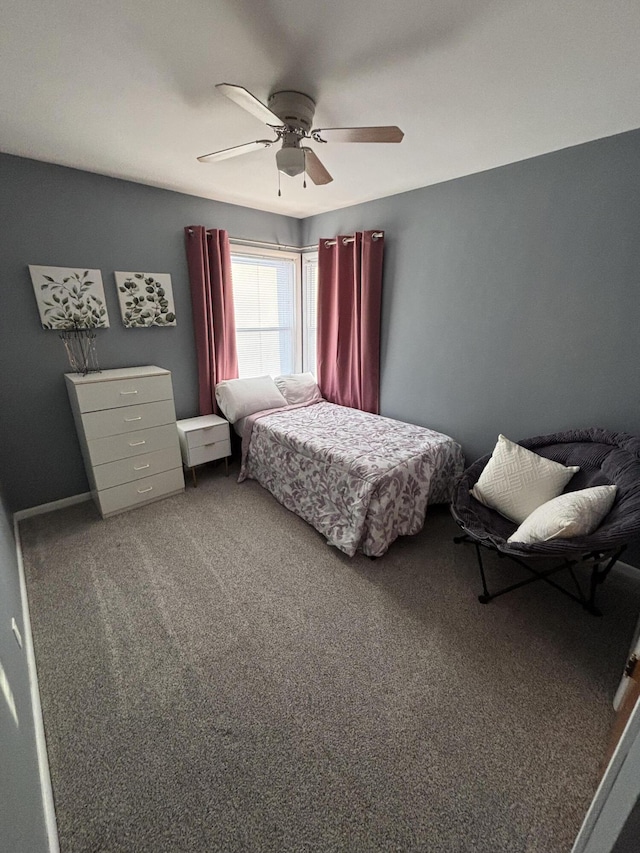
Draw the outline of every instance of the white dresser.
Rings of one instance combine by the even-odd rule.
[[[177,428],[170,371],[154,366],[146,366],[103,371],[86,375],[64,374],[93,497],[102,516],[106,517],[184,490],[184,480]]]

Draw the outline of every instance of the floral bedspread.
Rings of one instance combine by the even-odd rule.
[[[239,482],[251,477],[266,488],[286,507],[315,527],[330,543],[352,557],[358,549],[368,556],[381,556],[399,535],[415,534],[423,527],[428,503],[450,502],[454,485],[465,467],[460,445],[447,435],[424,428],[322,401],[313,404],[259,412],[247,418],[243,435],[243,458]]]

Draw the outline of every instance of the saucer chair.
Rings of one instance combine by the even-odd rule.
[[[565,493],[600,485],[617,485],[615,503],[598,528],[591,535],[527,544],[506,542],[519,526],[482,504],[469,494],[491,457],[491,453],[479,459],[464,472],[455,492],[451,507],[452,516],[465,533],[453,539],[455,543],[470,543],[475,547],[483,588],[479,601],[486,604],[494,598],[538,580],[542,580],[578,602],[591,614],[602,615],[595,603],[596,593],[629,543],[640,538],[640,437],[593,428],[563,432],[531,438],[517,443],[540,455],[566,466],[581,466],[565,488]],[[531,576],[494,592],[489,592],[482,560],[482,547],[514,561],[529,572]],[[549,576],[566,569],[573,585],[573,591],[562,586]],[[582,566],[590,568],[588,591],[584,591],[576,575],[576,569]],[[552,558],[555,565],[541,568],[534,566],[532,558]]]

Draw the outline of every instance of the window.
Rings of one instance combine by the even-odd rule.
[[[310,253],[303,255],[276,250],[265,250],[231,245],[231,256],[239,377],[246,378],[270,374],[274,376],[309,370],[315,373],[315,340],[317,324],[317,254]]]
[[[297,329],[299,261],[299,256],[277,251],[243,249],[235,251],[232,246],[231,254],[239,377],[245,378],[269,374],[273,376],[296,372],[300,361]]]
[[[316,349],[317,327],[317,299],[318,277],[318,253],[307,253],[302,255],[302,285],[303,297],[302,301],[303,313],[303,370],[312,372],[316,376]]]

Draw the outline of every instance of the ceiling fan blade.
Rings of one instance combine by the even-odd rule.
[[[260,120],[268,125],[280,127],[283,123],[281,119],[274,113],[256,97],[244,87],[232,84],[222,83],[215,86],[220,92]]]
[[[329,142],[384,143],[400,143],[405,135],[397,126],[379,126],[373,127],[338,128],[312,129],[311,136],[319,141]]]
[[[276,140],[260,140],[233,147],[197,157],[197,160],[201,162],[213,162],[227,159],[248,153],[253,151],[271,147]]]
[[[317,185],[321,185],[328,184],[334,180],[315,153],[311,148],[301,146],[305,153],[305,170],[312,182]]]

